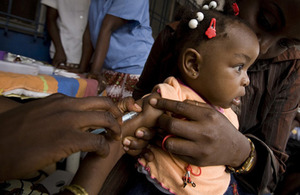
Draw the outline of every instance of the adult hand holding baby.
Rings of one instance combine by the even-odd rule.
[[[207,104],[189,101],[190,102],[181,102],[160,98],[162,99],[151,99],[150,104],[156,108],[174,113],[175,115],[179,115],[185,118],[185,120],[179,119],[166,114],[163,114],[158,120],[158,125],[161,129],[161,133],[165,135],[170,134],[174,136],[168,138],[164,143],[165,149],[185,161],[198,166],[208,166],[224,164],[234,167],[240,166],[246,159],[249,155],[250,149],[249,142],[245,136],[241,133],[229,122],[227,118]],[[145,140],[149,140],[154,137],[155,133],[152,129],[143,128],[136,131],[136,138],[127,138],[131,140],[126,147],[130,147],[129,154],[137,154],[137,151],[142,151],[142,148],[145,147]],[[152,158],[151,152],[145,155],[150,159]]]
[[[158,121],[158,127],[177,137],[171,137],[164,143],[167,150],[173,154],[178,156],[185,161],[198,166],[208,166],[224,164],[229,165],[233,167],[237,167],[241,165],[249,155],[250,149],[249,142],[246,137],[242,134],[229,122],[227,118],[207,104],[200,103],[198,102],[194,104],[163,99],[156,99],[149,102],[156,108],[171,112],[183,116],[186,120],[179,119],[165,114],[160,117]]]

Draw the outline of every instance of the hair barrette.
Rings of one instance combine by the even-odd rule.
[[[197,12],[197,18],[195,19],[191,19],[188,24],[189,26],[189,28],[193,29],[197,28],[197,27],[200,21],[201,22],[204,18],[204,14],[201,12]]]
[[[216,29],[215,27],[216,23],[216,19],[214,18],[212,18],[209,26],[205,33],[206,36],[210,39],[216,36]]]
[[[208,4],[203,5],[202,9],[206,10],[213,9],[217,8],[218,5],[216,1],[212,1],[207,5]]]
[[[239,8],[237,4],[238,3],[233,3],[232,6],[233,12],[234,10],[234,14],[236,17],[239,13]]]

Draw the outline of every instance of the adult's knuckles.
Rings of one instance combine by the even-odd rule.
[[[80,119],[75,117],[78,115],[72,111],[66,110],[62,110],[64,111],[58,111],[60,112],[53,113],[53,118],[56,118],[57,123],[55,124],[60,124],[60,126],[64,125],[64,126],[72,128],[72,129],[75,128],[79,127],[78,124],[80,121]]]
[[[114,127],[118,126],[118,124],[117,120],[113,115],[111,112],[105,111],[106,112],[102,112],[103,122],[105,122],[108,128],[109,127]]]
[[[164,99],[160,99],[158,102],[159,107],[164,109],[172,111],[178,113],[180,113],[186,110],[188,106],[188,104],[186,103],[181,102],[177,101],[168,100]]]
[[[95,143],[95,151],[97,151],[97,153],[103,156],[107,156],[110,150],[107,141],[104,136],[98,136],[98,138]]]
[[[53,109],[53,110],[58,109],[56,110],[61,109],[65,109],[67,106],[67,108],[71,106],[74,107],[76,103],[76,99],[62,94],[55,94],[54,96],[53,94],[53,99],[52,97],[50,101],[47,105]]]
[[[96,152],[100,155],[107,155],[109,151],[109,146],[107,142],[107,141],[104,136],[100,135],[90,135],[92,136],[86,139],[88,145],[87,148],[88,148],[88,152]]]
[[[107,108],[115,107],[115,105],[111,99],[107,97],[98,97],[100,98],[102,102],[104,107]]]

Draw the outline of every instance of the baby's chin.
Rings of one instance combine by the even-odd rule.
[[[216,104],[217,107],[222,107],[220,108],[226,109],[231,108],[233,106],[239,106],[241,103],[240,97],[236,97],[238,98],[234,98],[231,102],[223,102],[223,103],[218,105]]]
[[[241,104],[241,100],[240,97],[236,97],[238,98],[234,98],[232,101],[232,104],[236,106],[239,106]]]

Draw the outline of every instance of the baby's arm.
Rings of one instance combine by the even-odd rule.
[[[107,157],[104,158],[94,153],[89,153],[82,162],[78,171],[71,184],[78,184],[84,188],[90,194],[97,194],[100,190],[106,179],[108,175],[115,165],[125,152],[122,147],[120,140],[118,141],[113,140],[109,142],[110,151]],[[151,127],[155,126],[157,119],[163,112],[152,107],[149,103],[150,98],[154,97],[159,99],[160,95],[158,93],[154,93],[138,101],[138,104],[142,105],[143,111],[134,118],[123,123],[121,129],[122,127],[122,137],[130,135],[134,135],[135,130],[140,127]]]
[[[163,111],[156,109],[149,104],[150,99],[153,98],[159,98],[162,96],[156,92],[155,92],[151,94],[136,102],[142,107],[142,112],[140,112],[137,116],[132,119],[127,121],[122,124],[122,138],[126,137],[127,136],[134,136],[135,130],[141,127],[151,128],[155,126],[158,118],[160,116],[163,114]]]

